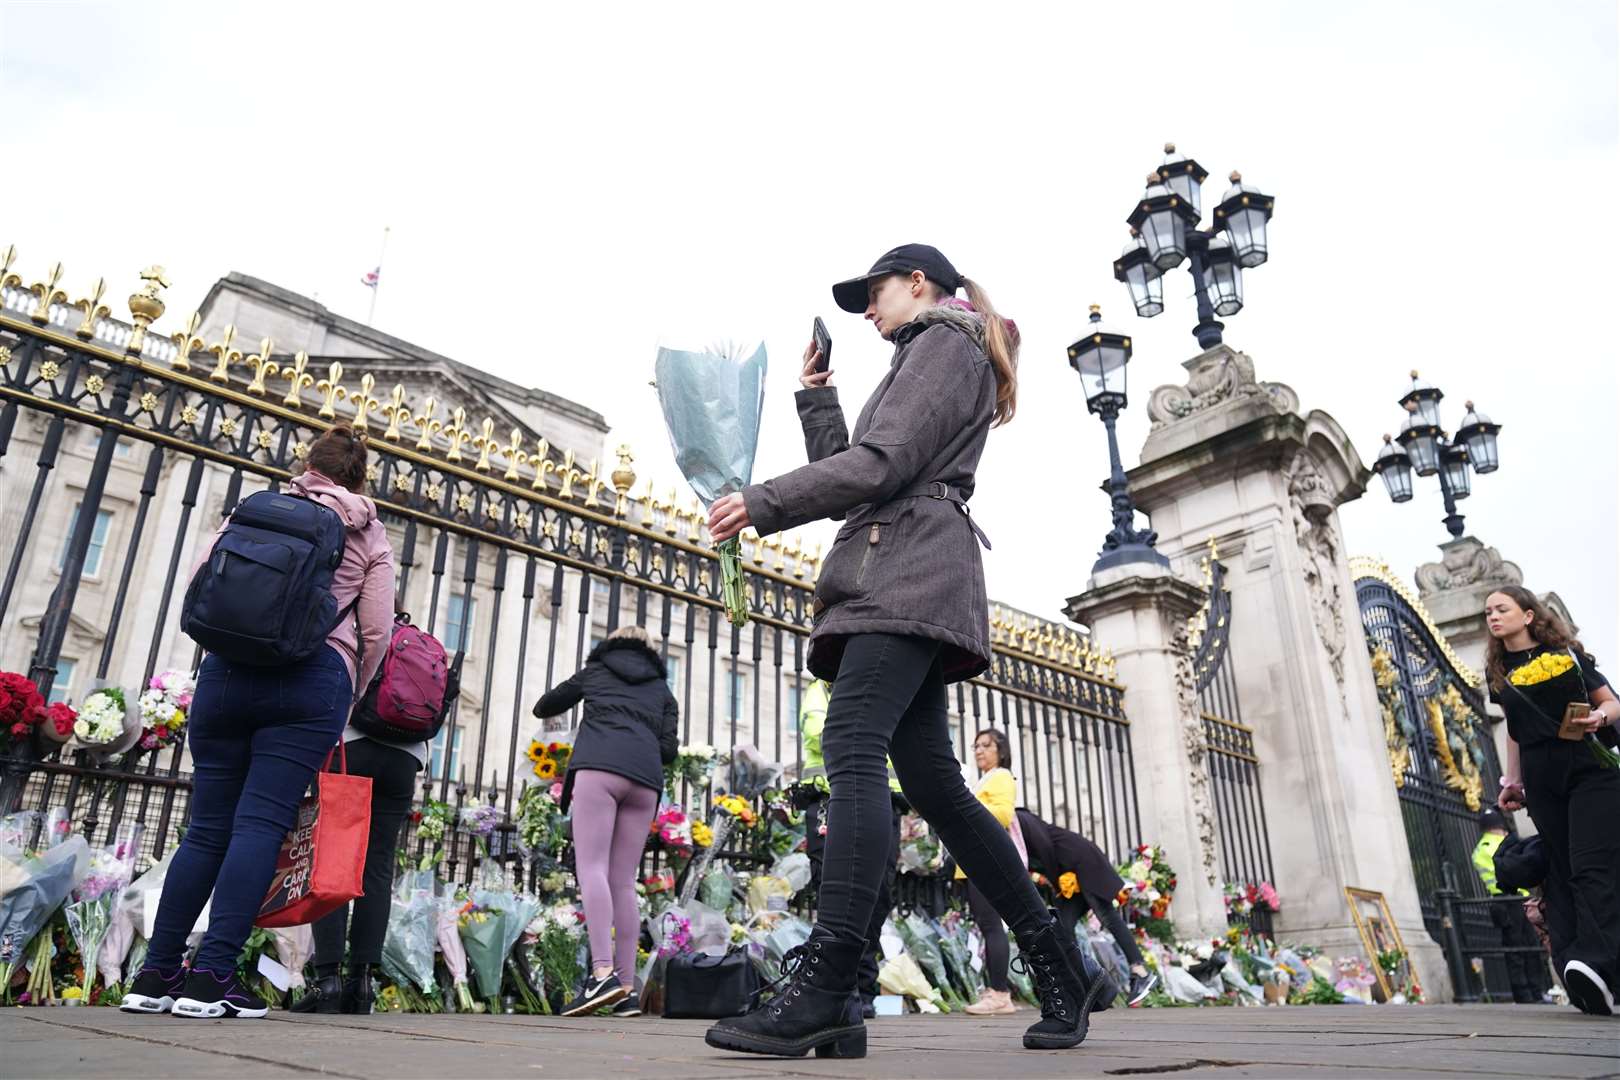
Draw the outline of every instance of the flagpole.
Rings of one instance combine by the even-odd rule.
[[[381,248],[377,263],[378,281],[372,288],[372,295],[368,312],[367,325],[372,325],[374,318],[377,297],[380,290],[380,272],[386,249],[390,228],[385,226]]]

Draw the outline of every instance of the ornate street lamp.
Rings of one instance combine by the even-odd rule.
[[[1166,144],[1166,159],[1148,179],[1146,190],[1127,221],[1141,240],[1142,255],[1133,254],[1134,242],[1115,264],[1115,278],[1127,284],[1139,316],[1152,317],[1163,311],[1162,282],[1151,292],[1147,268],[1162,274],[1189,260],[1199,320],[1193,332],[1201,347],[1208,349],[1221,343],[1223,326],[1215,317],[1235,315],[1243,306],[1241,270],[1260,266],[1268,260],[1267,227],[1273,212],[1274,198],[1243,182],[1240,173],[1231,173],[1232,187],[1215,210],[1211,229],[1201,230],[1201,186],[1209,174],[1200,164],[1178,153],[1173,144]]]
[[[1501,426],[1490,421],[1489,417],[1477,411],[1473,402],[1469,400],[1466,404],[1467,411],[1456,434],[1456,440],[1467,448],[1469,461],[1473,471],[1483,475],[1493,472],[1499,467],[1497,436]]]
[[[1399,401],[1408,415],[1397,437],[1387,436],[1373,466],[1383,480],[1392,502],[1409,502],[1413,496],[1412,475],[1439,477],[1446,513],[1445,524],[1452,537],[1460,539],[1464,533],[1464,517],[1457,512],[1457,503],[1470,496],[1472,473],[1491,473],[1499,467],[1497,436],[1501,428],[1468,402],[1466,414],[1454,437],[1449,437],[1440,425],[1439,402],[1445,397],[1440,389],[1422,380],[1417,371],[1411,372],[1412,384]]]
[[[1387,433],[1384,437],[1384,445],[1372,467],[1380,476],[1392,501],[1396,503],[1405,503],[1413,498],[1413,473],[1409,456]]]
[[[1149,256],[1145,240],[1133,229],[1131,242],[1126,245],[1114,267],[1116,280],[1127,283],[1137,315],[1150,318],[1163,312],[1163,292],[1162,273]]]
[[[1110,477],[1108,485],[1112,506],[1113,527],[1105,538],[1101,555],[1093,567],[1093,572],[1127,563],[1142,562],[1168,567],[1168,559],[1154,549],[1158,535],[1152,529],[1135,529],[1135,509],[1131,500],[1118,448],[1116,422],[1127,403],[1126,370],[1131,354],[1131,338],[1102,329],[1099,305],[1091,305],[1090,313],[1091,330],[1068,348],[1069,362],[1079,375],[1089,411],[1102,417],[1107,434],[1110,458]]]

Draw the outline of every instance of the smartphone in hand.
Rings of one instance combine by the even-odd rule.
[[[820,355],[815,368],[815,373],[822,373],[828,370],[832,345],[830,335],[821,317],[817,316],[814,320],[812,330],[814,343]]]

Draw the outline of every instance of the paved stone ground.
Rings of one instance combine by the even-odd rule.
[[[783,1060],[721,1054],[703,1044],[704,1022],[688,1021],[461,1016],[294,1017],[278,1011],[267,1021],[201,1021],[127,1015],[98,1007],[0,1010],[0,1078],[51,1077],[284,1077],[317,1075],[404,1080],[421,1077],[621,1078],[892,1077],[944,1080],[967,1077],[1098,1077],[1160,1074],[1194,1077],[1620,1077],[1620,1018],[1600,1019],[1553,1007],[1473,1006],[1337,1007],[1117,1010],[1095,1017],[1090,1039],[1076,1052],[1022,1051],[1018,1036],[1033,1014],[982,1020],[959,1016],[888,1018],[871,1023],[869,1056],[862,1061]]]

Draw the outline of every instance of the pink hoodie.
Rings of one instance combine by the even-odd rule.
[[[393,624],[395,572],[393,552],[371,498],[349,491],[315,470],[308,470],[290,482],[292,492],[314,499],[336,511],[347,527],[344,556],[334,575],[332,589],[339,611],[346,613],[326,639],[344,659],[357,695],[367,686],[381,662]],[[192,575],[206,561],[228,521],[223,522],[192,568]],[[363,645],[362,677],[356,679],[357,635]],[[345,611],[359,596],[353,611]]]

